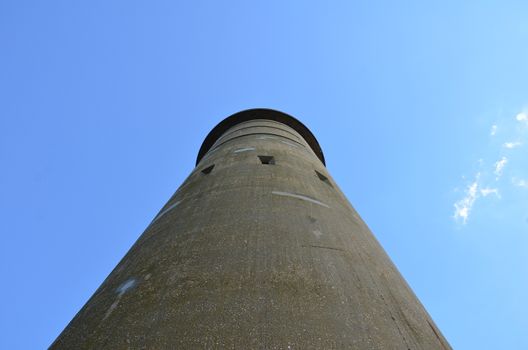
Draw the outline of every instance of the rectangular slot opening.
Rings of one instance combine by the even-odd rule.
[[[330,186],[333,187],[328,178],[327,177],[316,170],[315,171],[315,172],[317,176],[320,180],[324,182]]]
[[[215,164],[211,165],[201,170],[201,173],[206,174],[212,173],[211,172],[213,169],[215,165],[213,165]]]
[[[272,156],[267,156],[259,155],[258,157],[260,160],[262,164],[270,165],[274,165],[275,163],[274,157]]]

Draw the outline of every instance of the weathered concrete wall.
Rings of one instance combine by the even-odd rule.
[[[258,119],[241,123],[230,128],[208,151],[194,170],[115,269],[52,345],[52,349],[187,349],[198,348],[281,349],[451,349],[447,342],[362,220],[348,202],[310,146],[296,130],[275,121]],[[274,164],[262,164],[260,156],[272,156]]]

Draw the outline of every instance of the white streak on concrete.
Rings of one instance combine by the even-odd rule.
[[[220,148],[215,148],[211,150],[210,150],[205,154],[200,162],[200,163],[205,159],[207,158],[212,154],[218,150]]]
[[[173,209],[181,203],[183,201],[179,200],[181,201],[178,201],[173,204],[166,209],[164,210],[153,219],[152,223],[153,223],[159,219],[168,212]]]
[[[313,230],[313,234],[317,237],[315,238],[320,238],[322,236],[322,232],[319,230]]]
[[[253,147],[246,147],[248,148],[243,148],[235,150],[234,153],[239,153],[248,151],[252,151],[256,149]]]
[[[134,287],[136,283],[136,280],[132,278],[133,279],[130,279],[125,282],[116,289],[116,293],[117,291],[120,297],[130,289]]]
[[[261,136],[256,139],[262,140],[269,139],[276,139],[276,137],[270,136]]]
[[[107,319],[120,302],[121,296],[118,296],[116,300],[112,304],[105,314],[103,321]]]
[[[277,191],[272,191],[272,195],[273,194],[281,196],[285,196],[303,200],[306,201],[328,208],[330,208],[328,205],[315,199],[308,197],[303,195],[285,192]]]
[[[292,143],[287,141],[281,141],[281,143],[283,143],[292,147],[297,148],[298,148],[298,145]]]
[[[125,293],[136,285],[136,280],[132,278],[131,278],[119,286],[115,291],[119,294],[118,295],[116,299],[112,304],[105,314],[103,321],[107,319],[113,311],[118,305],[122,297]]]

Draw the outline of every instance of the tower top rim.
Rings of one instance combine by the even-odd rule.
[[[220,122],[211,130],[204,140],[201,146],[197,157],[196,164],[197,165],[214,144],[227,130],[240,123],[252,120],[261,119],[265,119],[280,122],[292,128],[301,135],[324,165],[326,166],[324,155],[322,150],[317,140],[311,131],[301,122],[292,116],[283,112],[277,110],[266,108],[254,108],[244,110],[231,115]]]

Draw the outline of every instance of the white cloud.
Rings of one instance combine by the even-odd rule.
[[[522,143],[518,141],[514,142],[507,142],[503,144],[503,147],[510,149],[512,149],[518,147],[522,145]]]
[[[512,181],[514,185],[520,187],[524,188],[528,188],[528,180],[522,179],[512,178]]]
[[[511,182],[508,188],[503,188],[504,181],[499,182],[504,174],[507,165],[506,176],[510,173],[518,170],[515,158],[510,159],[509,154],[513,156],[515,152],[510,150],[528,146],[527,132],[528,122],[528,109],[524,109],[515,115],[515,120],[501,121],[491,125],[489,133],[491,137],[500,137],[501,145],[497,147],[497,142],[490,143],[495,149],[493,153],[499,152],[500,156],[496,160],[490,167],[490,158],[478,159],[478,171],[473,180],[462,177],[467,186],[464,190],[463,197],[454,203],[454,211],[453,218],[464,225],[466,224],[473,209],[474,204],[478,200],[486,198],[492,198],[500,199],[503,193],[508,194],[510,189],[514,186],[518,188],[518,191],[522,189],[528,190],[528,178],[511,178]],[[497,136],[499,123],[501,126],[500,135]]]
[[[495,163],[495,168],[494,173],[496,176],[496,180],[498,180],[501,176],[504,168],[508,161],[509,160],[505,157],[503,157]]]
[[[500,198],[499,190],[496,188],[492,188],[486,187],[488,188],[484,188],[480,189],[480,191],[481,195],[485,197],[491,194],[495,194],[496,196]]]
[[[475,181],[470,184],[467,188],[465,192],[465,197],[458,201],[454,204],[455,210],[454,216],[455,220],[462,220],[462,224],[466,224],[468,218],[472,208],[478,196],[478,184],[480,173],[477,173],[475,177]]]
[[[494,136],[496,134],[497,130],[497,125],[492,125],[490,133],[491,136]]]

